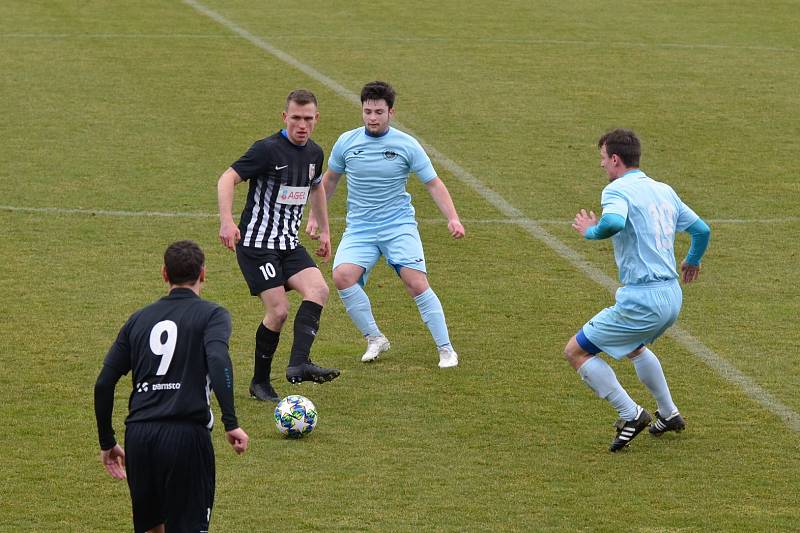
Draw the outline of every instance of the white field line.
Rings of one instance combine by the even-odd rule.
[[[0,211],[5,211],[26,213],[67,214],[90,216],[125,217],[188,218],[201,219],[218,217],[218,213],[176,212],[154,211],[134,211],[80,208],[44,207],[32,207],[0,205]],[[461,219],[467,228],[471,225],[523,225],[527,223],[568,226],[573,221],[566,219],[534,219],[522,218],[518,219],[507,218],[503,219]],[[703,219],[709,224],[714,225],[739,224],[743,225],[750,224],[771,224],[794,223],[800,222],[800,217],[785,217],[781,218],[747,219]],[[445,225],[447,221],[442,218],[434,218],[430,219],[418,218],[417,223],[428,225]],[[345,217],[329,217],[330,221],[343,222]]]
[[[657,43],[614,41],[568,40],[560,39],[505,38],[463,38],[441,37],[399,37],[375,36],[369,42],[411,42],[453,44],[461,46],[465,43],[474,44],[496,44],[507,45],[604,47],[685,49],[694,50],[737,50],[763,52],[796,53],[800,52],[799,48],[768,46],[721,44],[681,43]],[[84,33],[10,32],[0,34],[0,39],[164,39],[210,39],[231,38],[227,35],[195,33]],[[327,37],[338,41],[347,40],[363,40],[363,38],[337,35]],[[203,11],[204,7],[189,0],[183,1],[212,18],[211,12]],[[325,39],[325,36],[315,34],[312,38],[316,40]],[[302,39],[304,36],[286,35],[294,39]],[[276,35],[278,39],[284,35]]]

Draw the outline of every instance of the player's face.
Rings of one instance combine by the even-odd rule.
[[[362,118],[365,126],[368,132],[373,135],[380,135],[386,132],[389,127],[389,123],[394,114],[394,109],[389,107],[385,100],[368,100],[362,103]]]
[[[289,140],[296,145],[304,145],[310,137],[318,121],[319,115],[315,104],[309,103],[301,105],[296,102],[290,101],[287,110],[282,113],[283,120],[285,124]]]
[[[616,155],[609,157],[605,145],[602,145],[600,152],[601,158],[600,165],[606,172],[610,181],[612,181],[618,177],[617,168],[619,160],[618,156]]]

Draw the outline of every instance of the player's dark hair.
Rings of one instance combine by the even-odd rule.
[[[182,285],[188,283],[193,283],[198,280],[205,262],[205,258],[204,253],[198,244],[193,241],[187,240],[183,240],[172,243],[168,246],[164,254],[164,264],[169,282],[173,285]]]
[[[641,144],[639,138],[632,130],[619,128],[605,133],[598,141],[598,148],[606,147],[606,152],[609,157],[615,154],[622,160],[626,167],[638,167],[641,155]]]
[[[374,81],[366,84],[362,89],[360,97],[362,104],[367,101],[372,101],[385,100],[389,109],[393,108],[396,96],[396,93],[392,86],[385,82],[381,81]]]
[[[290,102],[294,102],[301,106],[307,104],[312,103],[316,106],[318,106],[317,100],[314,94],[310,91],[306,89],[296,89],[289,93],[286,100],[286,105],[285,109],[288,110]]]

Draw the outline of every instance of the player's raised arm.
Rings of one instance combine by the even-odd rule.
[[[448,190],[443,182],[440,178],[436,177],[424,184],[439,209],[446,218],[448,222],[448,229],[452,237],[458,239],[464,237],[465,233],[465,229],[460,220],[453,202]]]
[[[235,247],[241,237],[240,231],[233,218],[232,212],[235,186],[243,180],[234,169],[229,167],[220,177],[217,185],[220,226],[219,237],[222,244],[231,250],[235,250]]]

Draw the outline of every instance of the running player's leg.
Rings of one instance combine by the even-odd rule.
[[[382,232],[380,242],[381,250],[386,257],[388,262],[397,272],[404,284],[407,292],[414,299],[422,319],[431,334],[438,351],[440,368],[454,367],[458,365],[458,356],[451,344],[443,308],[440,300],[428,282],[423,248],[416,224],[406,224]]]
[[[377,358],[380,353],[389,349],[390,343],[381,332],[375,320],[369,298],[363,288],[370,271],[377,261],[381,253],[371,236],[358,236],[345,232],[335,255],[333,270],[333,280],[346,311],[354,324],[367,341],[367,349],[360,359],[364,362],[372,361]]]
[[[610,451],[615,452],[625,447],[651,422],[652,418],[648,412],[634,402],[618,381],[612,368],[597,355],[601,351],[616,359],[621,359],[636,349],[651,330],[652,324],[645,320],[630,320],[631,315],[627,300],[621,299],[618,291],[616,305],[603,310],[590,319],[567,344],[564,354],[569,363],[579,374],[584,382],[600,397],[606,400],[618,411],[620,418],[615,424],[617,434],[609,448]]]
[[[279,342],[280,332],[287,318],[289,304],[283,286],[285,282],[280,251],[248,248],[237,246],[237,259],[243,275],[252,295],[259,297],[266,312],[255,332],[254,370],[249,393],[255,398],[262,401],[278,401],[279,397],[270,383],[271,363]]]
[[[308,380],[319,382],[330,381],[339,375],[339,370],[318,367],[310,359],[311,348],[318,332],[322,310],[329,296],[329,289],[321,273],[303,247],[298,247],[285,257],[284,270],[288,276],[287,288],[298,291],[303,299],[294,320],[294,338],[287,370],[287,379],[293,383]]]
[[[631,353],[628,357],[632,362],[637,375],[653,396],[657,403],[656,419],[650,429],[651,434],[658,436],[668,431],[681,432],[685,427],[685,423],[674,402],[661,364],[657,356],[645,346],[641,346]],[[661,325],[653,336],[648,342],[652,342],[671,326],[678,317],[682,300],[680,285],[676,283],[646,291],[638,291],[638,298],[644,302],[647,307],[658,309],[658,314],[663,317]]]
[[[619,382],[613,369],[600,357],[596,355],[601,351],[587,341],[581,330],[569,340],[564,350],[565,357],[570,364],[577,372],[586,385],[594,391],[598,397],[607,400],[618,413],[621,419],[632,420],[636,417],[638,405],[632,399]]]

